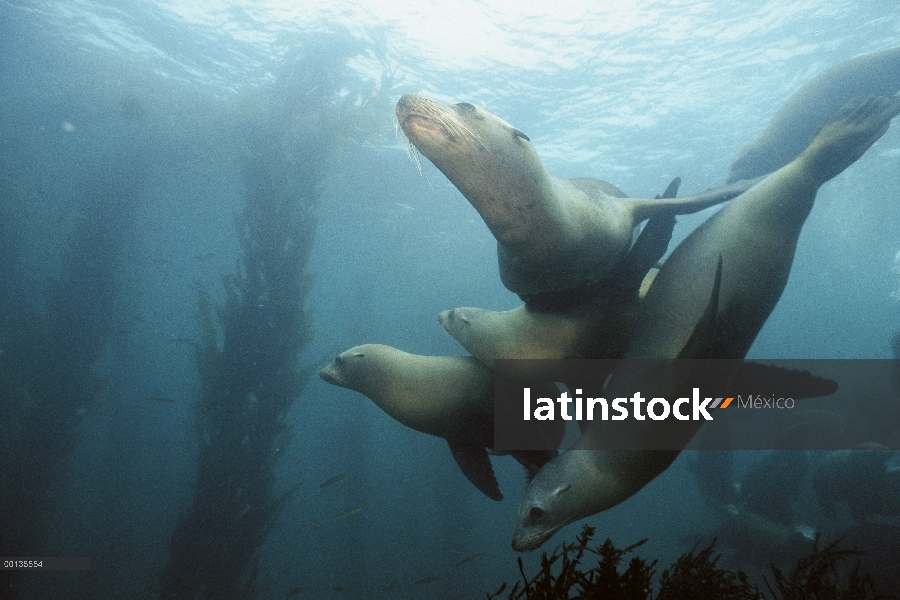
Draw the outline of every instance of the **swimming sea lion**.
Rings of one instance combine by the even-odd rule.
[[[675,215],[658,215],[649,220],[631,249],[607,279],[599,285],[579,289],[574,295],[550,293],[532,297],[526,305],[508,311],[500,312],[477,308],[464,307],[438,313],[438,321],[467,351],[489,367],[498,359],[619,358],[626,349],[632,321],[638,309],[639,301],[645,294],[657,272],[653,268],[666,252],[675,224]],[[674,198],[681,180],[676,177],[661,198]]]
[[[636,332],[625,358],[743,358],[783,292],[790,270],[799,233],[813,205],[818,188],[857,160],[887,129],[891,120],[900,110],[900,98],[874,97],[846,106],[837,120],[825,127],[798,157],[728,204],[687,237],[664,264],[645,299]],[[512,547],[522,552],[538,547],[564,525],[610,508],[631,496],[668,467],[680,451],[617,451],[589,450],[599,429],[596,423],[589,427],[577,444],[545,465],[530,483],[520,506]],[[653,439],[668,422],[638,422],[642,426],[619,430],[617,434]],[[702,421],[684,421],[678,429],[687,443]],[[710,284],[718,299],[714,331],[709,331]],[[709,268],[719,256],[726,266],[719,285],[710,275]],[[716,339],[705,346],[698,342],[697,330],[704,330]],[[616,385],[616,373],[609,385]]]
[[[390,416],[404,425],[421,432],[444,438],[464,475],[489,498],[500,501],[502,497],[486,449],[493,444],[493,374],[471,356],[424,356],[412,354],[381,344],[367,344],[352,348],[338,355],[332,363],[318,373],[328,383],[357,391],[367,396]],[[526,468],[539,468],[555,453],[544,453],[543,461],[537,452],[514,455]],[[564,425],[555,433],[543,423],[541,432],[554,438],[557,446],[564,432]]]
[[[878,96],[851,102],[843,109],[839,118],[824,128],[798,157],[732,201],[691,233],[669,256],[644,299],[639,325],[626,358],[672,358],[684,346],[709,298],[712,266],[721,255],[724,263],[719,309],[723,330],[718,333],[725,342],[716,358],[743,358],[781,296],[790,273],[799,234],[813,206],[818,188],[852,164],[887,131],[890,121],[900,110],[900,98]]]
[[[501,279],[505,286],[528,301],[527,296],[587,286],[605,279],[630,249],[634,226],[655,215],[692,213],[734,197],[750,185],[745,183],[679,199],[633,199],[611,184],[597,179],[583,178],[566,179],[552,176],[547,173],[525,134],[491,113],[467,103],[448,105],[432,101],[417,95],[407,94],[397,104],[396,113],[401,127],[409,139],[460,191],[479,213],[498,242],[498,257]]]
[[[568,524],[611,507],[636,493],[671,465],[681,450],[640,451],[626,450],[590,450],[580,449],[575,447],[550,460],[529,483],[519,509],[512,545],[516,551],[530,551],[541,545],[557,531]],[[722,264],[720,259],[718,264],[712,292],[704,314],[695,326],[693,335],[679,354],[679,358],[702,358],[710,349],[717,323]],[[598,430],[590,425],[579,443],[589,434]]]
[[[892,458],[893,452],[886,450],[853,450],[833,451],[821,456],[813,471],[812,482],[816,498],[826,516],[832,519],[837,517],[836,506],[845,504],[851,516],[859,523],[869,522],[879,516],[900,516],[900,470],[888,467],[886,463]]]
[[[410,428],[446,439],[454,457],[466,477],[488,497],[499,501],[502,497],[485,448],[492,443],[492,424],[493,380],[491,372],[471,357],[456,356],[448,357],[414,355],[381,344],[367,344],[352,348],[338,355],[332,363],[321,370],[320,375],[326,382],[363,393],[390,416]]]
[[[497,359],[618,358],[627,347],[627,334],[631,328],[628,322],[636,309],[629,306],[619,307],[599,302],[563,312],[547,312],[535,310],[526,305],[507,311],[500,312],[477,308],[465,307],[442,312],[437,316],[440,323],[461,345],[484,365],[489,366]]]
[[[900,90],[900,47],[857,57],[837,64],[818,75],[803,86],[787,100],[775,114],[761,135],[741,149],[732,160],[727,181],[731,182],[761,176],[774,171],[789,162],[804,150],[822,127],[836,119],[841,108],[852,99],[872,95],[890,96]]]

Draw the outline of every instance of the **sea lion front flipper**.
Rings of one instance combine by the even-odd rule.
[[[462,472],[471,483],[490,499],[497,501],[503,500],[503,496],[500,490],[486,448],[459,441],[452,441],[448,439],[447,441],[454,459]]]
[[[666,189],[661,196],[657,198],[675,198],[680,187],[682,181],[680,177],[676,177],[669,183]]]
[[[666,252],[673,233],[676,222],[675,214],[661,214],[650,218],[647,222],[628,254],[613,272],[609,280],[613,285],[614,292],[618,297],[629,298],[637,295],[643,281],[650,269],[654,267]]]

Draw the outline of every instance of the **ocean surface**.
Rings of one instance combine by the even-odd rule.
[[[21,598],[161,598],[174,534],[192,502],[202,449],[211,437],[198,420],[197,401],[210,387],[197,368],[208,332],[226,335],[220,316],[248,263],[246,250],[266,237],[242,219],[249,197],[268,184],[276,195],[301,189],[305,203],[300,217],[305,238],[298,310],[305,315],[294,366],[304,373],[302,393],[277,416],[288,428],[268,455],[272,498],[288,491],[257,539],[247,581],[260,598],[478,598],[520,578],[510,541],[525,480],[523,469],[509,457],[492,457],[504,501],[490,502],[462,477],[443,440],[404,428],[359,393],[329,385],[314,372],[356,344],[381,343],[426,356],[465,353],[435,320],[437,312],[465,305],[505,311],[522,303],[499,282],[494,239],[471,205],[423,155],[414,161],[393,109],[403,93],[481,106],[527,134],[550,174],[602,178],[634,197],[653,198],[679,175],[682,196],[724,184],[732,155],[761,132],[775,111],[803,84],[836,62],[900,45],[900,7],[895,0],[775,0],[751,3],[623,0],[608,3],[355,1],[350,2],[2,0],[0,7],[0,406],[6,420],[0,464],[41,455],[29,478],[7,467],[7,493],[29,512],[27,532],[8,517],[0,527],[0,544],[38,556],[90,556],[91,571],[24,573],[13,584]],[[787,289],[749,353],[754,358],[891,358],[891,338],[900,328],[900,127],[896,123],[856,164],[822,188],[801,236]],[[716,535],[685,456],[633,498],[586,521],[621,547],[649,537],[640,553],[667,565],[703,537]],[[793,507],[797,526],[826,527],[805,480]],[[679,218],[670,250],[715,210]],[[736,478],[767,457],[763,452],[735,456]],[[563,528],[542,550],[575,538],[582,522]],[[728,560],[750,569],[740,547],[727,551]],[[269,303],[280,283],[267,281],[259,296]],[[540,560],[533,552],[523,558],[530,573]]]

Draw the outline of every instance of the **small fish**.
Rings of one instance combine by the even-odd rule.
[[[291,589],[287,592],[287,597],[293,597],[298,595],[303,592],[303,588],[299,586]]]
[[[392,591],[399,582],[399,579],[395,579],[392,581],[387,585],[383,588],[383,591]]]
[[[357,506],[353,507],[347,509],[335,517],[335,520],[339,520],[345,518],[358,514],[362,511],[362,506]]]
[[[139,323],[146,323],[146,320],[140,315],[133,315],[133,320]]]
[[[350,591],[350,588],[345,586],[334,586],[333,588],[332,586],[332,590],[336,592],[343,592],[345,593]]]
[[[324,482],[319,485],[319,489],[324,489],[341,482],[345,479],[345,475],[340,474],[330,478]]]
[[[427,576],[415,582],[415,585],[423,585],[432,583],[439,580],[441,576]]]
[[[321,522],[317,521],[312,521],[311,524],[312,527],[316,529],[320,529],[322,526]]]
[[[168,403],[173,404],[176,402],[171,398],[156,396],[154,396],[147,399],[149,402],[159,404],[164,404]]]
[[[198,261],[203,261],[210,260],[218,255],[216,252],[209,252],[207,253],[196,254],[192,256],[193,260]]]
[[[483,552],[479,552],[466,557],[457,562],[456,565],[458,567],[462,566],[479,558],[483,556]]]

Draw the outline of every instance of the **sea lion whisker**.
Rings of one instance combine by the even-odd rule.
[[[422,166],[420,158],[420,154],[418,150],[412,142],[412,141],[407,138],[407,154],[410,159],[415,165],[420,176],[424,178],[433,192],[434,189],[433,185]]]
[[[473,139],[476,141],[490,154],[491,152],[487,145],[483,142],[481,138],[469,129],[462,124],[463,123],[455,122],[459,127]]]

